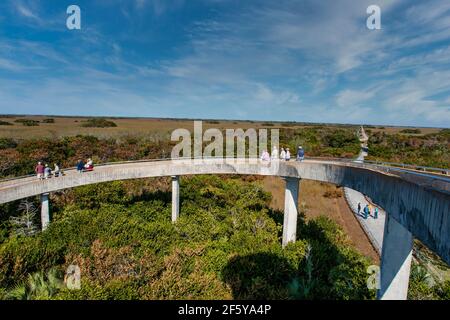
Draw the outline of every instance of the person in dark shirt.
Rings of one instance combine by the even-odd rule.
[[[81,160],[79,160],[76,166],[78,172],[81,173],[83,172],[85,165],[83,161]]]
[[[369,209],[370,210],[368,205],[367,204],[364,208],[364,219],[367,219],[370,213]]]
[[[303,150],[302,146],[299,146],[298,148],[296,160],[299,161],[303,161],[304,159],[304,148]]]

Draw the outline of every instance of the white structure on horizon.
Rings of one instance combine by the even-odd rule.
[[[367,155],[368,157],[368,141],[369,139],[367,135],[364,130],[363,126],[361,126],[357,133],[359,140],[361,143],[361,147],[360,152],[355,162],[360,162],[360,163],[364,162],[364,159]]]

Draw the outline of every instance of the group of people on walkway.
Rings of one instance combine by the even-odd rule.
[[[64,173],[60,168],[59,165],[55,163],[54,165],[54,169],[52,170],[49,166],[48,164],[43,164],[42,162],[38,162],[38,163],[35,168],[35,171],[37,175],[37,178],[41,180],[46,179],[53,177],[59,177],[65,174]],[[93,161],[90,157],[86,162],[86,164],[83,160],[79,160],[76,165],[76,168],[79,173],[89,171],[93,171],[94,169]]]
[[[358,209],[357,207],[358,213],[358,214],[362,213],[365,220],[366,219],[371,215],[372,211],[373,213],[373,218],[376,219],[378,218],[378,207],[372,208],[374,207],[370,204],[366,204],[364,208],[363,209],[361,203],[358,203]],[[362,208],[362,212],[361,210]]]
[[[35,171],[37,175],[37,178],[41,180],[50,178],[51,177],[59,177],[63,175],[62,171],[56,163],[54,165],[54,169],[52,170],[49,166],[48,164],[43,164],[42,162],[38,162],[38,163],[35,168]]]
[[[90,157],[86,162],[86,163],[82,160],[78,160],[76,167],[77,168],[77,172],[80,173],[88,171],[93,171],[94,169],[93,161]]]
[[[285,161],[290,161],[291,157],[290,148],[285,148],[287,149],[281,148],[281,153],[278,153],[278,150],[276,146],[274,146],[272,152],[271,156],[266,149],[264,150],[261,156],[261,160],[264,161],[278,160]],[[303,161],[304,159],[305,154],[303,149],[300,145],[297,152],[296,161]]]

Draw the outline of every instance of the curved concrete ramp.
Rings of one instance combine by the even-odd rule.
[[[60,190],[89,184],[119,180],[153,177],[205,174],[222,174],[267,175],[317,180],[351,188],[368,196],[415,236],[450,264],[450,183],[447,179],[424,175],[417,176],[409,172],[394,172],[388,169],[382,170],[375,166],[345,162],[331,161],[307,160],[303,162],[263,162],[253,159],[199,159],[197,160],[174,160],[139,162],[115,164],[96,167],[94,171],[80,174],[72,170],[66,172],[66,176],[40,181],[33,177],[10,181],[0,182],[0,203],[3,203]]]

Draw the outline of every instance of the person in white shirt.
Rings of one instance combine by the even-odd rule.
[[[286,156],[286,153],[283,147],[282,149],[281,147],[280,158],[283,162],[284,161]]]
[[[49,164],[45,164],[44,174],[44,178],[47,179],[49,178],[51,174],[51,170],[49,166],[47,165]]]
[[[89,158],[85,166],[85,171],[93,171],[94,167],[93,164],[93,160],[90,158]]]
[[[271,156],[272,160],[277,160],[278,158],[278,150],[276,146],[274,146],[273,149],[272,154]]]
[[[58,164],[55,163],[54,166],[54,177],[59,177],[61,174],[60,168],[59,168]]]
[[[289,161],[291,156],[290,153],[289,148],[287,148],[286,151],[285,157],[285,161]]]

